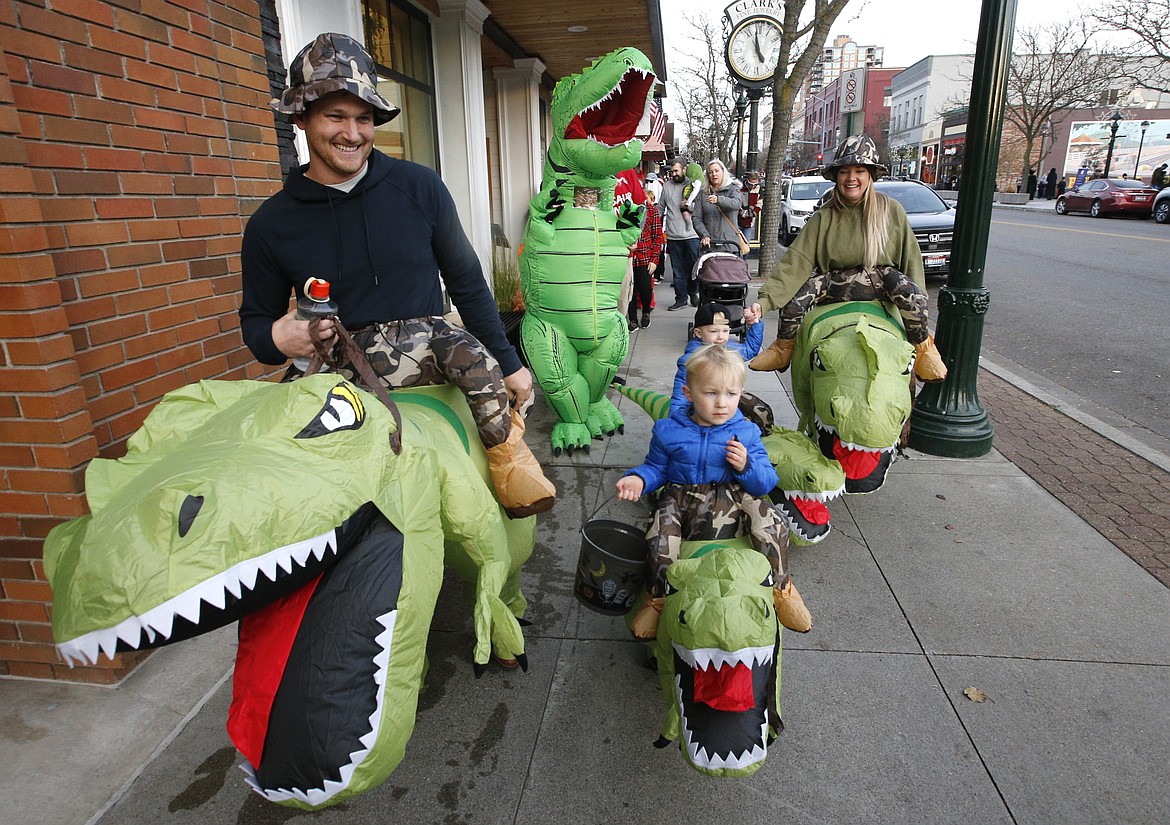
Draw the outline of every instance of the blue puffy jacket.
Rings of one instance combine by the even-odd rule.
[[[676,374],[672,392],[671,407],[686,407],[688,403],[682,391],[685,384],[686,372],[686,362],[703,344],[699,338],[692,338],[687,344],[683,353],[678,360]],[[736,340],[729,340],[724,346],[731,350],[739,353],[747,362],[760,353],[763,339],[764,321],[748,326],[746,337],[743,342]]]
[[[766,495],[778,485],[778,477],[762,443],[759,429],[738,411],[726,423],[715,426],[700,426],[690,418],[689,407],[672,409],[670,416],[655,423],[649,451],[643,464],[628,471],[625,475],[638,475],[645,483],[644,492],[651,492],[668,483],[683,484],[709,484],[738,482],[748,494],[759,497]],[[748,462],[743,473],[736,473],[726,460],[726,446],[733,434],[747,447]]]

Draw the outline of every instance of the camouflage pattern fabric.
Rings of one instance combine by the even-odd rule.
[[[820,304],[859,301],[888,300],[896,306],[903,320],[907,340],[915,346],[928,338],[928,296],[896,267],[886,266],[869,271],[860,266],[823,272],[816,270],[788,303],[780,311],[780,320],[777,338],[790,340],[795,338],[805,315],[812,307]]]
[[[377,75],[373,59],[357,41],[347,35],[336,33],[323,33],[306,46],[294,57],[289,69],[289,86],[280,97],[272,99],[269,105],[275,111],[286,114],[302,114],[309,103],[337,91],[345,91],[372,105],[375,124],[380,125],[390,121],[399,113],[399,109],[379,94],[376,87]]]
[[[766,557],[771,567],[776,586],[782,586],[787,579],[788,528],[771,503],[750,495],[737,484],[665,484],[659,492],[659,499],[646,535],[654,578],[651,584],[651,595],[656,597],[664,595],[667,568],[678,559],[682,540],[722,541],[748,535],[755,550]]]
[[[430,386],[449,383],[458,387],[465,396],[483,446],[490,448],[506,442],[511,429],[509,404],[502,373],[497,361],[475,337],[439,316],[434,316],[381,323],[353,332],[354,341],[365,354],[372,368],[388,389]],[[345,363],[337,372],[358,385],[364,384],[351,363]]]

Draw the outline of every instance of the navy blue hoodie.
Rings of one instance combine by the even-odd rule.
[[[497,358],[505,376],[523,366],[503,331],[496,304],[485,280],[480,262],[462,229],[452,197],[439,176],[423,165],[391,158],[374,149],[365,176],[348,194],[306,178],[304,167],[291,173],[281,192],[266,200],[250,219],[244,233],[242,249],[243,291],[240,315],[243,340],[261,364],[283,364],[288,358],[273,344],[271,325],[287,312],[290,292],[301,298],[304,283],[310,276],[329,280],[341,321],[350,331],[378,322],[441,315],[444,309],[439,274],[467,329]]]

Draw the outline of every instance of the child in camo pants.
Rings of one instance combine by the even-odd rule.
[[[630,626],[637,638],[654,638],[663,604],[666,570],[678,557],[682,540],[733,538],[748,532],[754,548],[769,560],[773,573],[774,598],[779,620],[786,627],[803,633],[811,628],[811,618],[792,582],[787,565],[788,532],[786,524],[766,498],[779,481],[765,449],[758,428],[744,417],[737,407],[744,383],[745,365],[741,356],[723,346],[709,345],[697,351],[688,361],[684,393],[689,405],[672,409],[669,417],[656,422],[646,462],[628,471],[616,484],[618,499],[635,500],[645,492],[661,489],[647,535],[654,577],[643,605]]]

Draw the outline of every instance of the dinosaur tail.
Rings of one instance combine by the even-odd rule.
[[[622,395],[629,398],[637,404],[654,420],[664,419],[669,416],[671,396],[656,391],[624,385],[615,385],[614,388]]]

